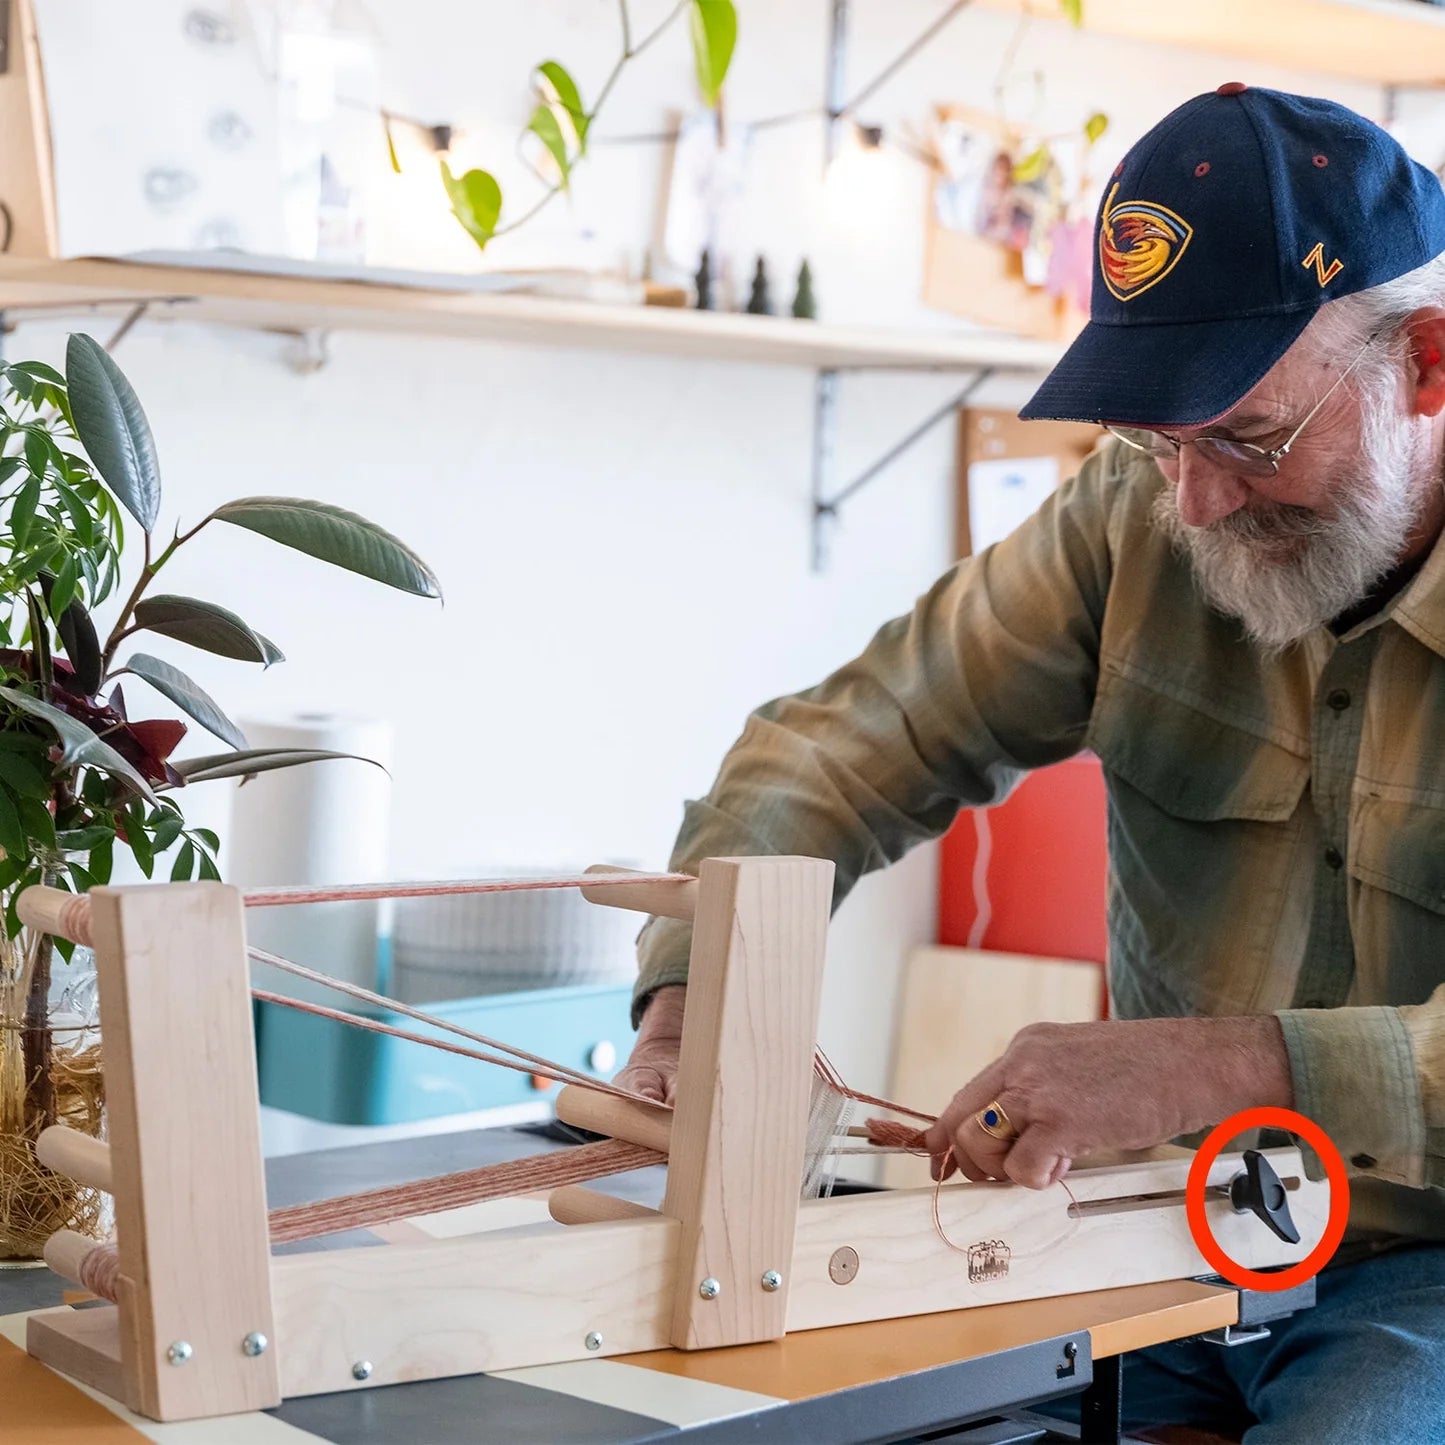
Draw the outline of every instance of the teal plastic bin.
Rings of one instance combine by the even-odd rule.
[[[254,1007],[261,1103],[326,1122],[353,1125],[395,1124],[538,1101],[559,1088],[524,1074],[259,1000]],[[555,988],[475,997],[422,1006],[431,1015],[599,1077],[610,1077],[626,1058],[633,1039],[630,1018],[631,985],[627,984]],[[402,1029],[468,1045],[467,1041],[389,1010],[352,1005],[352,1011]]]

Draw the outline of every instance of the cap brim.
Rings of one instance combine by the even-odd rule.
[[[1020,413],[1020,418],[1098,422],[1157,427],[1199,426],[1216,420],[1235,406],[1263,377],[1306,328],[1318,310],[1310,308],[1283,313],[1199,322],[1111,325],[1089,322]]]

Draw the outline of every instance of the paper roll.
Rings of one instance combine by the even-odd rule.
[[[380,881],[387,877],[390,799],[391,724],[380,720],[325,714],[303,714],[281,721],[242,721],[252,747],[320,749],[347,753],[375,761],[327,760],[261,774],[235,790],[224,868],[227,880],[243,887]],[[371,901],[311,904],[247,910],[247,939],[254,945],[332,975],[375,988],[379,904]],[[292,979],[271,968],[256,966],[260,986],[345,1008],[346,1001],[333,991]]]

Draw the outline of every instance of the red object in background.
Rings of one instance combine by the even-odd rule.
[[[1104,962],[1106,955],[1106,801],[1101,765],[1094,755],[1083,755],[1029,774],[1004,803],[987,810],[964,810],[942,841],[938,940],[943,945],[980,947],[1020,954]],[[975,867],[979,853],[982,821],[985,835],[987,916],[980,934]]]

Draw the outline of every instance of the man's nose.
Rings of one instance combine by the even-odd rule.
[[[1235,512],[1246,504],[1249,494],[1247,486],[1237,477],[1203,459],[1195,448],[1187,445],[1181,448],[1177,486],[1179,515],[1187,525],[1198,527],[1208,526]]]

